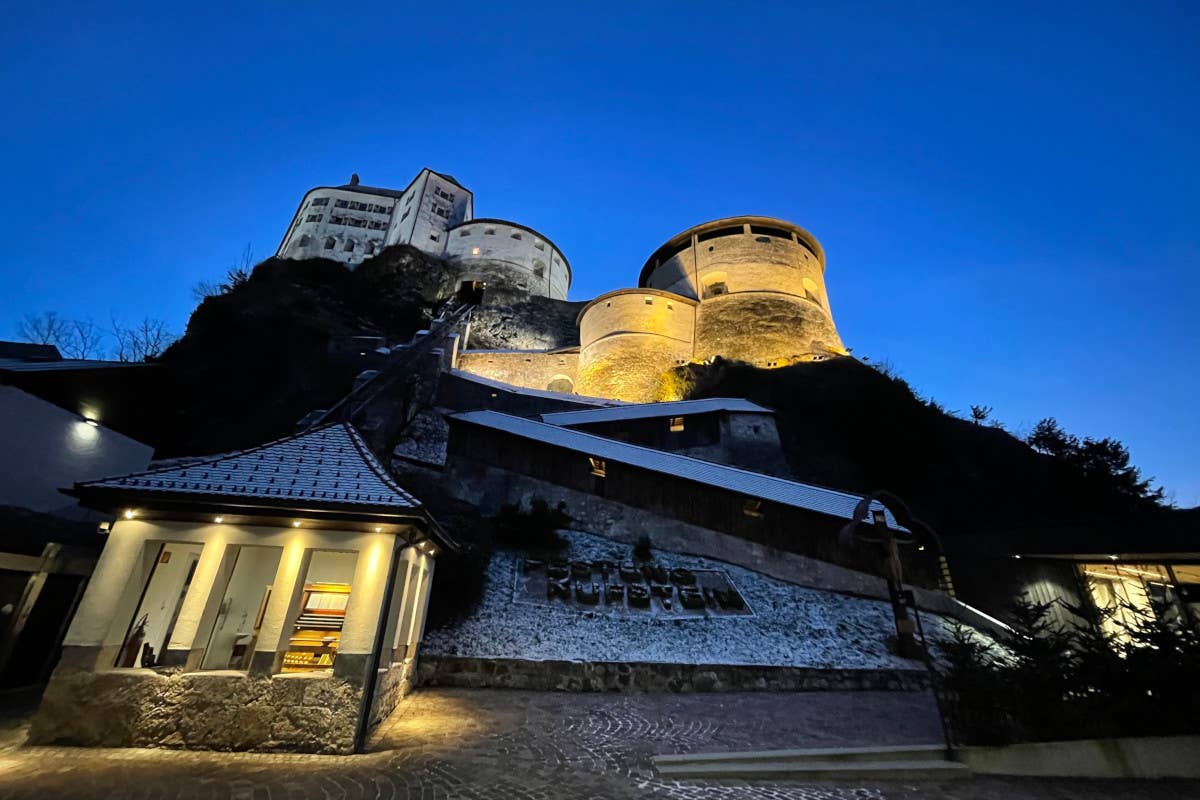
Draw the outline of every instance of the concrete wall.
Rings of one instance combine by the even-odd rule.
[[[491,285],[502,286],[565,301],[571,280],[566,258],[547,238],[525,227],[498,220],[487,219],[464,223],[451,230],[446,240],[445,256],[458,264],[462,272],[462,280],[483,281]]]
[[[692,359],[696,304],[687,298],[655,290],[625,289],[601,295],[586,306],[579,316],[580,345],[578,393],[585,395],[618,399],[633,402],[647,402],[668,399],[664,376],[667,371]]]
[[[457,355],[456,368],[464,372],[516,386],[543,391],[563,391],[567,393],[578,393],[577,369],[579,354],[574,352],[552,353],[541,351],[462,351]]]
[[[1025,743],[1001,747],[967,747],[956,752],[956,759],[964,763],[975,773],[986,774],[1101,778],[1200,778],[1200,736],[1166,736],[1162,737],[1135,737],[1115,739]]]
[[[146,469],[153,452],[152,448],[102,426],[95,427],[86,423],[79,416],[11,386],[0,386],[0,437],[8,454],[0,471],[0,505],[10,505],[69,516],[82,516],[87,513],[73,500],[59,491],[77,482]]]
[[[152,746],[350,752],[367,680],[377,680],[387,695],[375,704],[377,711],[389,710],[403,693],[421,637],[433,572],[433,559],[407,548],[398,555],[397,580],[404,582],[391,597],[384,597],[394,541],[393,534],[134,519],[117,521],[67,635],[63,655],[34,723],[33,741],[113,746]],[[221,571],[235,547],[252,544],[282,549],[249,671],[199,670],[225,589]],[[355,553],[351,591],[333,670],[312,673],[278,674],[299,606],[305,575],[314,552],[330,550]],[[200,560],[181,606],[160,669],[112,669],[157,555],[159,541],[202,544]],[[374,677],[367,673],[381,615],[401,648],[388,649]]]

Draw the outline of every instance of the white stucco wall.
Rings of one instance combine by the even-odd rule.
[[[312,552],[322,550],[349,551],[358,554],[338,653],[369,653],[373,645],[392,551],[393,535],[380,533],[134,519],[116,521],[65,640],[66,646],[103,646],[100,669],[120,646],[154,561],[145,557],[148,542],[160,541],[203,544],[201,557],[167,648],[186,651],[205,646],[225,587],[218,577],[231,545],[257,545],[283,549],[272,585],[272,589],[255,652],[276,652],[287,647],[288,627],[302,588],[302,578]]]
[[[78,482],[145,469],[154,453],[151,447],[102,426],[94,427],[85,423],[81,417],[14,387],[0,385],[0,439],[7,454],[0,466],[0,504],[29,508],[38,511],[71,515],[84,513],[75,501],[58,491]]]
[[[306,194],[277,253],[282,258],[298,259],[319,257],[332,259],[354,266],[388,245],[410,244],[426,252],[441,256],[445,245],[447,228],[470,219],[473,212],[473,197],[471,192],[425,169],[410,184],[398,198],[393,191],[382,195],[362,186],[355,189],[328,187],[315,188]],[[329,240],[334,241],[331,249],[326,247]]]

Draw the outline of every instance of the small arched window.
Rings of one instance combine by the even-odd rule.
[[[324,249],[327,250],[331,250],[335,248],[336,242],[333,237],[329,237],[325,240]]]

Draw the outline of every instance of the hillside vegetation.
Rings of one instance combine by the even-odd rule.
[[[185,335],[161,356],[168,384],[164,406],[170,409],[158,442],[158,456],[213,453],[249,446],[292,433],[298,420],[314,408],[327,408],[349,391],[354,375],[371,365],[355,349],[342,346],[352,336],[380,336],[390,344],[409,340],[414,332],[426,326],[449,275],[444,263],[409,246],[391,248],[353,270],[331,260],[285,261],[273,258],[258,264],[247,278],[204,300],[191,315]]]
[[[1100,531],[1150,521],[1178,525],[1183,513],[1162,508],[1133,468],[1116,463],[1088,470],[1072,459],[1043,453],[1000,428],[961,419],[917,397],[907,383],[850,357],[767,370],[721,360],[709,365],[692,364],[675,369],[671,377],[687,398],[723,396],[742,397],[776,410],[780,432],[790,464],[800,479],[851,491],[891,490],[906,500],[917,515],[946,535],[1079,527]],[[1113,441],[1086,442],[1098,450],[1121,446]]]

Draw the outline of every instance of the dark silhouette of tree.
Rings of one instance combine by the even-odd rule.
[[[978,405],[971,404],[970,409],[971,417],[974,423],[978,425],[987,420],[994,409],[990,406]]]

